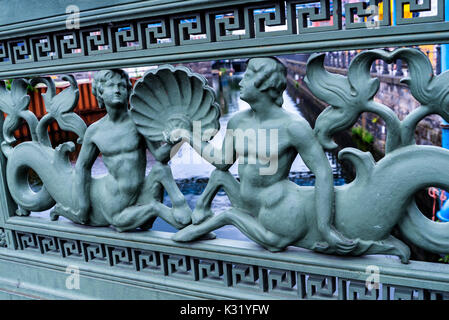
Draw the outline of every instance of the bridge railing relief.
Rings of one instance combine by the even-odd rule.
[[[449,267],[410,260],[410,247],[390,233],[397,225],[407,242],[436,254],[449,253],[449,225],[424,218],[412,196],[422,188],[434,186],[449,190],[449,151],[440,147],[415,145],[414,130],[423,118],[434,113],[449,122],[449,72],[435,74],[426,54],[415,48],[365,50],[353,55],[346,74],[331,73],[325,69],[325,55],[316,52],[435,43],[449,40],[449,23],[445,22],[444,1],[394,1],[395,24],[390,19],[390,0],[347,3],[339,1],[253,1],[168,1],[133,3],[86,10],[81,14],[80,29],[66,29],[64,14],[42,22],[39,29],[26,22],[0,26],[0,78],[13,78],[10,88],[0,81],[1,138],[0,177],[1,232],[0,267],[5,279],[20,279],[20,285],[0,280],[0,291],[6,295],[60,298],[182,298],[401,299],[447,299],[449,290]],[[230,117],[221,146],[210,143],[220,128],[220,109],[214,92],[203,75],[170,63],[218,58],[250,57],[240,85],[240,98],[251,107]],[[332,136],[354,125],[363,112],[375,113],[387,124],[386,155],[376,163],[371,154],[350,147],[340,151],[339,158],[350,161],[356,169],[356,179],[344,186],[334,186],[332,170],[324,151],[337,148]],[[314,95],[329,105],[319,116],[313,129],[303,118],[282,109],[287,72],[286,66],[274,56],[299,52],[312,53],[306,65],[305,83]],[[402,81],[420,105],[403,119],[375,98],[380,82],[371,69],[377,59],[391,65],[399,60],[407,62],[408,74]],[[215,168],[193,209],[177,185],[169,162],[184,144],[188,144]],[[80,98],[79,85],[70,72],[97,69],[91,90],[106,115],[89,126],[74,111]],[[287,179],[295,156],[299,155],[315,176],[315,186],[299,186]],[[28,85],[45,84],[46,92],[41,93],[47,114],[39,118],[29,110]],[[61,129],[77,135],[77,142],[64,142],[53,148],[47,129],[55,121]],[[231,224],[253,242],[217,239],[214,230]],[[211,208],[212,200],[222,188],[232,204],[230,209],[216,215]],[[133,85],[123,67],[158,64]],[[102,177],[92,177],[91,169],[100,153],[108,172]],[[14,133],[25,122],[32,140],[16,144]],[[175,234],[151,230],[157,217],[178,230]],[[45,74],[59,73],[70,85],[58,93],[53,79]],[[38,174],[44,185],[38,190],[31,188],[28,179],[29,168]],[[67,270],[78,270],[79,285],[67,285]],[[78,143],[80,154],[73,165],[68,158]],[[146,175],[146,152],[156,160]],[[412,13],[430,13],[407,18],[404,14],[405,3]],[[235,163],[238,167],[238,180],[228,171]],[[373,12],[382,4],[383,18]],[[163,203],[164,196],[169,196],[172,206]],[[39,218],[30,212],[49,212]]]

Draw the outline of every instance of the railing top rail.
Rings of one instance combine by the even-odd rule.
[[[198,0],[176,1],[141,1],[121,0],[107,6],[104,0],[93,6],[84,1],[80,1],[79,12],[67,10],[64,0],[53,7],[46,2],[32,13],[17,16],[17,12],[11,14],[10,9],[0,13],[0,46],[0,78],[12,78],[41,74],[60,73],[118,67],[126,67],[206,60],[236,58],[322,51],[444,43],[449,41],[449,22],[445,21],[444,0],[430,0],[411,5],[409,1],[394,1],[390,9],[391,0],[346,3],[328,0],[305,1],[299,0],[275,1],[252,0],[248,1],[210,1]],[[404,8],[405,3],[410,5],[409,13],[413,15],[407,18]],[[34,8],[36,2],[30,1],[30,8]],[[382,16],[378,11],[382,5]]]

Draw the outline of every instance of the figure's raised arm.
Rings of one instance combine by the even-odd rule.
[[[178,148],[172,144],[168,143],[154,142],[147,139],[145,139],[145,143],[146,143],[148,149],[155,159],[160,162],[164,164],[166,164],[170,159],[172,154],[176,153],[176,152]],[[173,148],[176,148],[173,152],[172,151]]]
[[[228,170],[236,160],[236,155],[234,143],[234,133],[236,118],[232,117],[228,123],[227,129],[222,144],[221,148],[217,148],[207,140],[206,142],[202,136],[202,130],[188,130],[184,128],[180,129],[176,129],[167,134],[169,140],[173,143],[179,142],[182,140],[189,143],[194,149],[197,152],[207,161],[213,165],[218,169],[224,171]]]

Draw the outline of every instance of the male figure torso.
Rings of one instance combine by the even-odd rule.
[[[105,210],[110,211],[112,216],[126,207],[134,204],[144,181],[145,175],[146,160],[145,145],[143,139],[138,133],[130,117],[126,116],[121,122],[111,122],[108,115],[89,127],[88,132],[92,144],[96,145],[99,151],[102,155],[103,161],[109,173],[108,178],[110,181],[104,185],[111,197],[112,201],[103,204]]]
[[[298,121],[305,122],[304,120],[291,114],[280,108],[274,108],[271,120],[258,121],[254,116],[252,110],[247,110],[239,113],[234,116],[229,123],[228,129],[235,130],[241,130],[255,133],[255,135],[247,135],[247,143],[243,144],[234,140],[235,151],[239,156],[238,165],[238,169],[241,185],[240,191],[243,198],[254,199],[254,190],[263,189],[270,187],[273,188],[276,183],[287,178],[292,164],[297,154],[290,140],[291,138],[287,128],[284,124],[292,121],[292,115]],[[273,170],[267,174],[261,174],[262,170],[266,170],[271,166]],[[273,141],[277,142],[273,145]]]

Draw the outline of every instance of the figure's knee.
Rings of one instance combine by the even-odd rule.
[[[144,219],[146,221],[154,215],[155,209],[155,205],[151,203],[142,206],[136,205],[138,206],[133,206],[126,209],[120,213],[115,215],[112,219],[112,225],[120,231],[124,231],[135,228],[139,227]]]
[[[284,249],[288,244],[286,243],[288,239],[285,239],[270,231],[266,230],[266,231],[263,236],[265,242],[268,246],[268,249],[273,252],[276,252],[284,250]]]
[[[294,242],[291,236],[286,235],[282,234],[279,234],[267,229],[264,225],[261,225],[262,229],[258,231],[259,238],[264,242],[266,247],[271,251],[275,252],[284,250],[287,246]]]
[[[221,213],[214,216],[217,217],[222,223],[229,224],[233,224],[233,215],[231,211],[225,211]]]
[[[208,181],[212,181],[220,185],[225,184],[228,179],[229,181],[229,178],[233,178],[229,171],[225,171],[217,169],[211,173],[211,175]]]
[[[120,232],[126,231],[130,224],[130,219],[122,214],[117,214],[112,220],[112,225]]]

